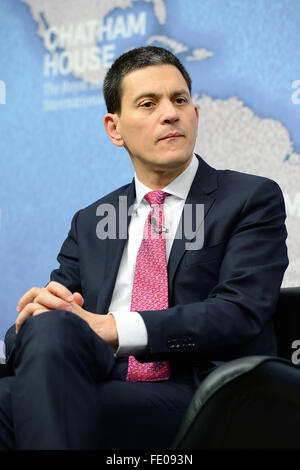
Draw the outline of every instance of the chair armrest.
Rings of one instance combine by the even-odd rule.
[[[298,431],[300,424],[300,370],[289,361],[277,357],[261,356],[248,356],[231,361],[217,368],[209,375],[205,379],[199,387],[192,400],[171,448],[176,450],[247,449],[300,449],[300,442],[298,438]]]

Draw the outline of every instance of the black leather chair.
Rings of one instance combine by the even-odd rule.
[[[298,364],[300,360],[300,288],[282,288],[275,319],[275,326],[278,342],[278,357],[253,356],[236,359],[217,368],[204,380],[196,392],[188,409],[179,431],[171,448],[176,451],[185,450],[275,450],[300,449],[300,370]]]
[[[255,449],[300,449],[300,368],[291,361],[292,355],[297,359],[297,350],[293,349],[294,340],[299,340],[299,363],[300,361],[300,287],[298,288],[282,288],[275,318],[275,328],[278,341],[278,357],[258,356],[253,356],[241,358],[231,361],[217,368],[204,380],[196,392],[188,409],[178,433],[171,447],[172,451],[190,450]],[[0,377],[5,374],[5,366],[0,363]]]

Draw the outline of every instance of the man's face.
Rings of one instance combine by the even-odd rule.
[[[198,129],[198,109],[192,103],[188,87],[182,74],[175,66],[170,65],[148,66],[134,71],[123,77],[122,90],[121,114],[116,116],[116,129],[121,137],[120,144],[125,146],[130,155],[136,171],[141,174],[150,171],[184,170],[188,164],[192,156]]]

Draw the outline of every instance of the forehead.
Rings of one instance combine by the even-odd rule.
[[[122,85],[122,100],[132,99],[136,96],[145,93],[154,93],[171,92],[177,89],[185,89],[189,93],[188,86],[184,78],[179,69],[175,66],[166,64],[167,65],[161,65],[149,66],[135,70],[129,73],[123,78]]]

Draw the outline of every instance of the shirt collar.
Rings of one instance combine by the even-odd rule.
[[[190,163],[186,169],[168,185],[162,189],[164,191],[180,199],[186,199],[195,176],[198,168],[199,163],[197,157],[193,153],[193,157]],[[134,176],[135,181],[136,197],[136,204],[138,205],[142,202],[144,197],[148,192],[152,190],[140,182],[137,177],[136,172]]]

